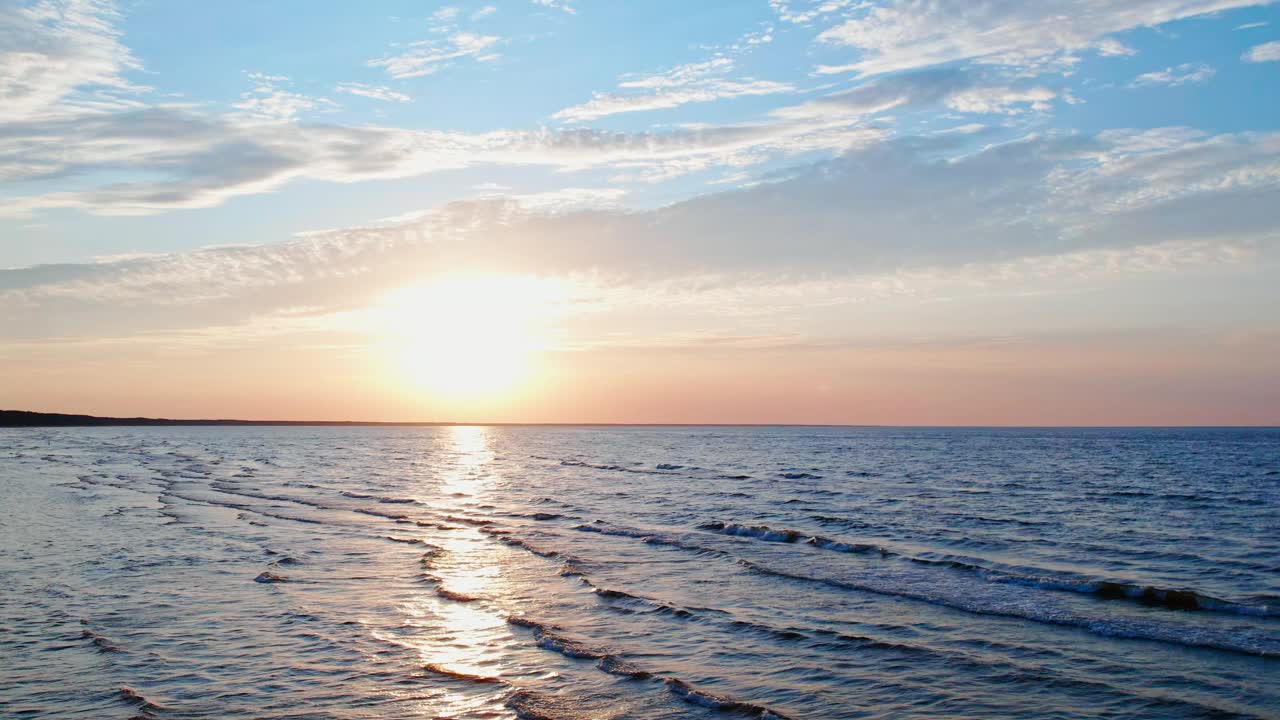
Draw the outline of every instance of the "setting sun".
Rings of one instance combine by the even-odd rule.
[[[383,314],[389,354],[409,383],[436,397],[473,400],[496,397],[516,390],[533,376],[538,353],[546,347],[558,286],[534,277],[499,275],[449,276],[386,294]]]

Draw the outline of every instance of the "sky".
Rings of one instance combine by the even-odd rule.
[[[964,425],[1280,425],[1280,6],[1253,0],[806,0],[407,2],[0,0],[0,408],[131,416],[488,422],[753,423]]]

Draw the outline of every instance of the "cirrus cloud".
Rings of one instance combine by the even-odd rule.
[[[968,60],[1013,66],[1034,65],[1053,59],[1070,61],[1069,53],[1092,49],[1108,54],[1131,52],[1107,36],[1141,27],[1151,27],[1234,8],[1264,4],[1268,0],[1092,0],[1082,3],[1060,0],[1029,2],[1018,0],[892,0],[882,5],[861,4],[855,16],[822,32],[819,38],[825,42],[858,50],[861,56],[850,64],[821,66],[819,73],[856,72],[867,75]]]
[[[683,65],[661,74],[628,78],[619,83],[619,88],[632,92],[626,94],[612,93],[596,93],[585,103],[564,109],[554,114],[554,118],[574,122],[589,121],[616,114],[668,109],[691,103],[701,103],[738,97],[765,95],[794,92],[796,88],[789,83],[751,79],[730,79],[722,76],[733,69],[734,63],[730,58],[719,57],[708,61]]]

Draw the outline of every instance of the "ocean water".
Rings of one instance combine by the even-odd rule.
[[[0,718],[176,718],[1195,718],[1280,717],[1280,430],[1000,430],[996,429],[451,427],[435,428],[192,428],[0,429]]]

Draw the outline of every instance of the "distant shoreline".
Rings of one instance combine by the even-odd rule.
[[[1016,429],[1277,429],[1280,425],[929,425],[832,424],[828,423],[700,423],[518,422],[395,421],[272,420],[214,419],[181,419],[134,417],[130,418],[11,410],[0,410],[0,428],[47,427],[234,427],[239,426],[284,427],[440,427],[479,426],[512,427],[725,427],[865,428]]]
[[[0,410],[0,427],[87,427],[110,426],[403,426],[452,426],[462,423],[434,422],[318,421],[282,420],[198,419],[179,419],[136,417],[128,418],[59,413],[47,413],[24,411]]]
[[[0,427],[89,427],[112,426],[276,426],[403,427],[511,426],[590,427],[879,427],[871,425],[794,424],[761,423],[571,423],[469,422],[439,421],[367,421],[279,420],[205,419],[179,419],[136,417],[130,418],[8,410],[0,410]]]

